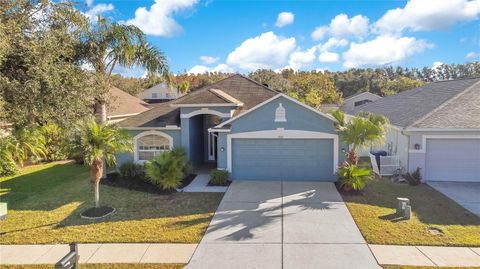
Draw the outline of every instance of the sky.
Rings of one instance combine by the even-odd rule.
[[[480,60],[480,0],[411,0],[407,1],[387,0],[338,0],[269,1],[187,0],[86,0],[77,7],[92,20],[99,14],[120,23],[136,25],[147,34],[148,41],[164,52],[173,73],[200,73],[211,71],[246,73],[259,69],[270,69],[278,71],[288,67],[297,70],[329,70],[333,71],[364,67],[379,67],[389,65],[408,67],[431,67],[443,63],[462,63]],[[125,76],[141,77],[145,75],[145,69],[138,67],[125,69],[120,67],[114,71]]]

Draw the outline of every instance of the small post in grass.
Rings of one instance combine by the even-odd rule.
[[[410,219],[411,208],[410,204],[410,200],[407,198],[397,197],[397,203],[396,214],[405,218],[406,219]]]

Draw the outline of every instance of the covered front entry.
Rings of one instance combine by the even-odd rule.
[[[319,181],[334,181],[334,139],[239,139],[232,140],[232,178],[235,180],[283,180],[310,181],[314,180]]]
[[[426,156],[426,180],[431,181],[445,181],[468,182],[480,182],[480,139],[427,139]]]

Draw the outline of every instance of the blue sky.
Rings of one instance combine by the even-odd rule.
[[[399,65],[407,67],[433,66],[435,62],[450,63],[462,63],[479,60],[479,30],[480,0],[466,0],[352,1],[246,1],[152,0],[129,1],[125,0],[88,0],[78,8],[91,17],[100,14],[122,23],[135,24],[147,33],[149,41],[166,53],[171,70],[175,73],[187,71],[194,73],[216,70],[245,73],[260,68],[279,70],[286,68],[302,70],[344,70],[354,67],[373,67],[387,65]],[[117,72],[129,76],[142,76],[145,72],[140,68],[125,69],[119,68]]]

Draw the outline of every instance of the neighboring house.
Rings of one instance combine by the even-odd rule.
[[[182,96],[183,96],[183,94],[179,92],[177,88],[173,87],[169,87],[166,83],[160,83],[148,89],[144,90],[141,94],[141,98],[147,102],[149,103],[153,103],[164,102],[176,99]]]
[[[107,118],[109,122],[119,122],[133,116],[151,109],[151,105],[138,98],[131,95],[113,86],[110,93],[110,101],[107,107]]]
[[[451,181],[480,182],[480,78],[437,82],[380,99],[376,101],[345,112],[353,115],[361,111],[367,111],[377,114],[382,114],[389,118],[391,124],[387,136],[387,143],[385,147],[391,154],[400,156],[401,163],[409,172],[421,167],[423,179],[427,181]]]
[[[344,104],[340,107],[344,110],[352,109],[359,106],[375,101],[382,98],[382,97],[379,96],[375,94],[368,92],[361,92],[348,97],[344,99]]]
[[[333,118],[288,96],[284,95],[241,75],[234,75],[195,91],[176,100],[160,104],[147,111],[123,121],[119,124],[132,133],[135,147],[134,154],[123,154],[118,157],[120,163],[130,160],[141,163],[149,160],[163,152],[174,147],[183,147],[190,161],[197,167],[207,163],[215,163],[218,168],[228,170],[233,180],[243,179],[248,180],[308,180],[331,181],[336,180],[335,172],[338,164],[343,158],[342,150],[343,144],[336,133]]]

